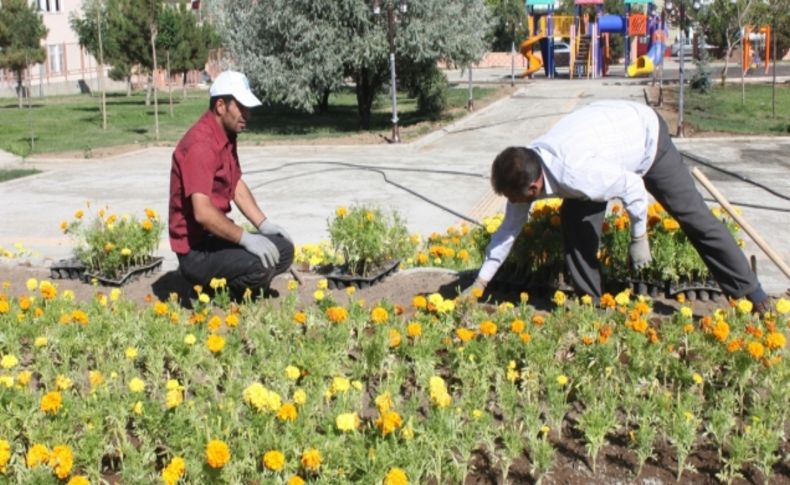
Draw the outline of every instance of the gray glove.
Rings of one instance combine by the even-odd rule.
[[[265,218],[258,227],[259,234],[268,235],[280,235],[291,243],[293,244],[293,241],[290,235],[280,226],[272,222],[269,218]]]
[[[633,267],[637,270],[640,270],[648,266],[652,260],[648,238],[646,233],[640,237],[632,238],[629,251]]]
[[[267,238],[259,234],[251,233],[244,231],[239,242],[244,249],[260,258],[262,263],[265,268],[274,268],[279,261],[280,257],[279,251],[274,243]]]

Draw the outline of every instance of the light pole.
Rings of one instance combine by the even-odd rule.
[[[389,48],[389,59],[392,108],[392,143],[400,143],[400,139],[398,123],[397,106],[396,71],[395,60],[395,10],[393,4],[395,0],[385,0],[387,13],[387,33]],[[405,15],[408,9],[407,0],[398,0],[398,9],[401,15]],[[381,14],[381,6],[379,0],[373,0],[373,13],[377,16]]]
[[[684,137],[684,86],[685,80],[684,64],[685,24],[685,4],[684,0],[680,0],[679,4],[680,26],[680,38],[678,54],[679,58],[679,98],[677,136],[680,137]]]

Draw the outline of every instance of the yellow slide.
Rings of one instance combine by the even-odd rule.
[[[645,55],[644,55],[637,58],[635,62],[629,65],[627,71],[629,77],[634,77],[649,74],[653,72],[655,68],[654,64],[651,58]]]
[[[521,43],[519,49],[520,53],[525,56],[528,62],[527,69],[524,71],[523,76],[528,76],[537,71],[543,67],[543,63],[541,59],[532,54],[532,46],[543,38],[543,35],[536,35],[531,37],[530,37]]]

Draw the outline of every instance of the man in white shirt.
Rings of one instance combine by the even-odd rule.
[[[597,298],[602,295],[602,285],[597,256],[607,201],[616,198],[622,201],[630,218],[631,230],[630,258],[636,269],[647,266],[652,260],[647,235],[648,192],[676,219],[725,293],[734,298],[747,297],[761,313],[768,309],[769,300],[739,247],[724,225],[711,214],[669,136],[667,125],[651,108],[634,101],[597,101],[564,117],[547,133],[525,147],[509,147],[499,154],[493,162],[491,180],[494,191],[508,198],[504,220],[487,247],[485,259],[474,286],[484,288],[505,260],[528,217],[531,203],[538,198],[557,197],[564,199],[560,213],[566,265],[577,291]]]

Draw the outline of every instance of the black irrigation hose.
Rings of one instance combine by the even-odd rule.
[[[760,183],[740,174],[718,167],[710,161],[682,150],[680,150],[681,155],[695,162],[733,177],[762,189],[779,198],[790,201],[790,197],[780,193],[763,184]]]
[[[733,201],[729,201],[731,205],[742,207],[746,207],[756,209],[771,211],[781,212],[785,212],[790,213],[790,208],[782,208],[748,203]],[[718,203],[720,202],[716,200],[711,198],[702,198],[707,202]]]
[[[263,169],[255,171],[251,171],[246,173],[257,173],[275,171],[293,165],[304,165],[315,164],[338,165],[345,168],[342,168],[317,170],[309,172],[281,178],[264,182],[253,186],[251,190],[258,188],[273,182],[285,180],[300,176],[320,173],[332,170],[363,170],[378,173],[383,177],[385,182],[401,189],[453,215],[473,224],[483,227],[481,223],[464,215],[457,212],[452,209],[429,198],[403,185],[389,179],[385,171],[381,168],[365,165],[353,164],[345,162],[341,162],[319,161],[320,162],[297,162],[287,163],[272,169]],[[424,169],[415,169],[396,167],[388,167],[389,170],[448,174],[470,176],[485,178],[484,176],[468,172],[464,172]]]
[[[284,168],[301,165],[335,165],[357,169],[385,170],[396,171],[426,173],[430,173],[465,176],[481,178],[489,178],[486,176],[478,173],[449,170],[427,169],[405,167],[385,166],[376,166],[361,164],[356,164],[348,162],[328,161],[318,161],[289,162],[273,168],[245,171],[245,174],[251,174],[278,171]]]

